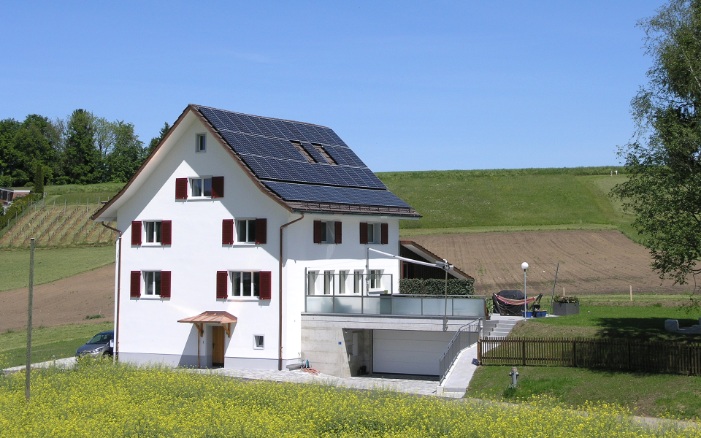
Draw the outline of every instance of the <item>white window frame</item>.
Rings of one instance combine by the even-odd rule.
[[[142,277],[144,284],[144,292],[143,296],[150,297],[160,297],[161,281],[161,271],[142,271]]]
[[[212,179],[211,175],[206,177],[190,177],[189,179],[190,197],[196,199],[212,199]],[[207,189],[210,192],[207,195]],[[199,193],[196,193],[196,189]]]
[[[229,279],[231,284],[230,293],[230,297],[235,298],[254,298],[259,299],[260,295],[260,271],[229,271]]]
[[[266,349],[265,348],[265,339],[264,335],[260,335],[254,334],[253,337],[253,349],[260,350]]]
[[[162,221],[142,221],[142,230],[143,236],[142,245],[162,245]]]
[[[329,270],[325,270],[324,273],[324,283],[323,294],[326,295],[332,295],[334,292],[334,279],[335,271]]]
[[[197,153],[201,153],[206,152],[206,133],[197,133],[195,137],[195,150]]]
[[[336,221],[322,221],[322,233],[320,243],[325,244],[336,244],[335,235],[335,225]]]
[[[235,219],[235,227],[236,237],[234,241],[235,243],[244,244],[256,244],[256,219]]]

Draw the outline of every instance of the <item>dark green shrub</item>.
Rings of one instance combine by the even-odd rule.
[[[400,294],[423,295],[442,295],[446,294],[446,282],[442,279],[400,279],[399,290]],[[474,279],[448,279],[447,290],[447,295],[454,295],[459,296],[474,295]]]

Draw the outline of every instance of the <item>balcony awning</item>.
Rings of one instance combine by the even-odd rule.
[[[228,336],[231,337],[231,324],[237,322],[237,317],[225,311],[204,311],[198,315],[178,320],[179,323],[191,323],[195,325],[198,330],[199,336],[203,336],[204,324],[208,324],[223,325]]]

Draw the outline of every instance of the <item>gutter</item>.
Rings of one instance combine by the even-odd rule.
[[[282,340],[283,330],[283,267],[284,229],[290,225],[301,220],[305,217],[304,213],[300,213],[301,216],[280,226],[279,237],[280,237],[279,254],[278,262],[279,260],[279,305],[278,338],[278,370],[282,372],[282,356],[283,344]]]
[[[120,325],[119,323],[120,307],[121,285],[121,264],[122,242],[122,236],[123,232],[106,224],[105,222],[101,222],[102,225],[107,228],[118,233],[117,241],[116,260],[116,273],[115,302],[115,325],[114,336],[113,361],[116,361],[118,357],[119,345],[119,329]]]

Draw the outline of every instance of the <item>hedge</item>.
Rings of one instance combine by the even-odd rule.
[[[399,292],[402,294],[425,295],[442,295],[446,294],[446,284],[444,279],[400,279]],[[461,296],[470,295],[474,295],[474,279],[448,279],[447,290],[447,295],[456,295]]]

